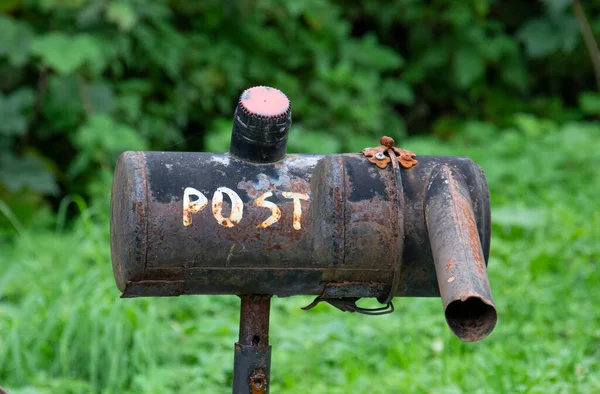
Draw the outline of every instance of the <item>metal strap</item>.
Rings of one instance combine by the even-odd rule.
[[[395,185],[395,198],[397,206],[395,214],[396,231],[397,249],[392,264],[392,278],[388,293],[385,298],[378,298],[378,301],[383,304],[390,304],[395,294],[396,294],[400,279],[404,238],[404,196],[400,169],[396,155],[393,149],[388,149],[387,152],[391,160]]]

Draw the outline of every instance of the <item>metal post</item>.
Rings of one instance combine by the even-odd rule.
[[[233,394],[269,394],[271,347],[268,342],[270,303],[271,295],[241,295],[240,325],[239,340],[235,345],[233,380]]]

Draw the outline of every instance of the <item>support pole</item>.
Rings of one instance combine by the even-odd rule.
[[[241,295],[240,325],[239,340],[235,345],[233,380],[233,394],[269,394],[271,347],[268,342],[270,303],[271,295]]]

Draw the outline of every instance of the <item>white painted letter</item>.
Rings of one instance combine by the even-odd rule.
[[[212,201],[212,210],[215,218],[219,224],[225,227],[232,227],[240,222],[243,216],[244,203],[236,192],[226,187],[219,187],[214,193]],[[222,215],[223,193],[227,194],[231,201],[231,212],[229,218],[224,218]]]
[[[281,216],[281,212],[275,203],[265,200],[272,196],[272,192],[267,192],[258,197],[254,202],[256,206],[267,208],[271,210],[271,216],[263,222],[256,227],[259,228],[266,228],[272,225],[280,220]]]
[[[190,226],[192,223],[192,218],[191,214],[195,213],[200,211],[206,207],[208,203],[208,201],[204,194],[197,190],[188,186],[184,191],[183,204],[183,226]],[[190,200],[190,196],[194,196],[198,198],[193,201]]]
[[[295,230],[301,230],[301,217],[302,213],[300,200],[309,200],[308,194],[304,193],[283,192],[282,195],[286,198],[293,199],[294,208],[293,215],[293,226]]]

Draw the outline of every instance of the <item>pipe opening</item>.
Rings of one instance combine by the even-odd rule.
[[[492,331],[496,324],[497,320],[497,314],[494,306],[477,297],[468,297],[465,301],[457,300],[450,303],[446,308],[445,315],[448,325],[452,331],[460,340],[469,342],[479,340],[485,338]]]

